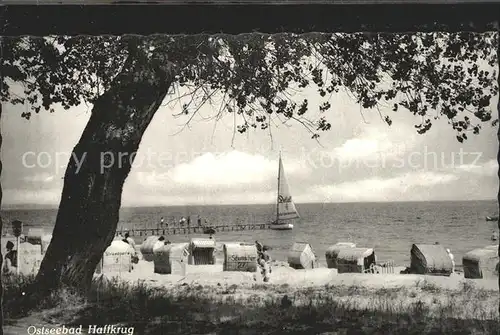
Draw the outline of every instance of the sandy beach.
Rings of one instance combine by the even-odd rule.
[[[171,274],[154,274],[154,263],[141,260],[134,267],[132,271],[118,274],[106,274],[106,278],[114,278],[132,285],[139,283],[155,288],[160,288],[172,296],[190,294],[217,300],[230,299],[260,305],[271,299],[279,299],[286,295],[292,297],[295,305],[308,304],[313,299],[324,299],[329,298],[351,304],[357,308],[377,309],[381,306],[374,300],[386,299],[393,306],[407,307],[417,302],[436,307],[452,302],[460,307],[454,314],[459,318],[469,318],[478,313],[497,313],[498,285],[497,279],[465,279],[462,273],[454,273],[449,276],[442,276],[407,274],[399,274],[406,267],[396,266],[393,273],[387,274],[337,273],[337,269],[328,269],[325,264],[319,264],[320,268],[295,270],[282,260],[272,260],[272,272],[269,282],[263,282],[261,273],[223,271],[223,260],[220,246],[218,242],[216,265],[186,265],[185,275]],[[472,292],[483,292],[483,298],[471,297]]]
[[[116,299],[122,295],[127,302],[133,295],[138,300],[144,294],[158,305],[162,299],[186,306],[182,304],[208,304],[213,307],[181,307],[190,309],[189,320],[212,323],[239,322],[244,326],[245,322],[253,323],[252,318],[267,320],[265,313],[270,306],[283,306],[283,301],[287,301],[298,310],[314,305],[320,308],[336,308],[347,315],[352,311],[370,311],[374,313],[388,313],[396,318],[400,315],[412,315],[421,318],[422,311],[435,318],[451,317],[457,320],[492,320],[498,316],[498,279],[465,279],[462,273],[454,273],[449,276],[399,274],[406,267],[396,266],[393,273],[385,274],[353,273],[338,273],[336,269],[328,269],[324,263],[313,269],[294,269],[283,260],[272,260],[271,265],[272,271],[269,282],[264,282],[260,272],[223,271],[222,243],[218,242],[216,250],[216,263],[212,265],[186,265],[185,274],[154,274],[154,261],[144,261],[139,251],[139,260],[130,272],[105,272],[94,277],[96,286],[96,303],[93,307],[77,299],[77,308],[65,306],[72,299],[64,298],[63,305],[49,311],[33,314],[29,317],[17,320],[7,328],[6,334],[16,334],[35,322],[48,327],[64,324],[86,313],[87,307],[99,310],[92,318],[96,318],[99,313],[108,313],[111,306],[120,300],[100,300],[114,292],[123,292]],[[147,304],[142,308],[151,308],[144,311],[145,315],[152,312],[158,318],[169,318],[170,312],[154,309]],[[122,314],[108,316],[113,324],[120,324],[131,320]],[[286,315],[276,310],[277,318]],[[123,303],[124,313],[130,312]],[[69,313],[68,317],[62,316]]]
[[[496,279],[465,279],[460,271],[448,276],[441,276],[406,274],[399,274],[406,266],[395,266],[393,274],[387,274],[337,273],[337,269],[328,269],[325,264],[319,263],[318,268],[297,270],[289,266],[285,260],[275,260],[271,261],[272,273],[269,283],[264,283],[260,272],[253,273],[249,272],[223,271],[223,245],[228,242],[217,242],[215,253],[216,265],[186,265],[186,274],[184,275],[154,273],[154,263],[143,260],[140,250],[141,245],[137,245],[136,249],[140,260],[133,268],[131,272],[114,273],[104,274],[109,278],[118,278],[129,283],[141,282],[154,286],[168,287],[186,284],[191,285],[218,286],[216,285],[229,286],[233,285],[244,286],[259,284],[274,285],[286,285],[297,288],[322,286],[326,285],[345,286],[361,286],[371,289],[393,288],[400,287],[411,287],[424,280],[431,284],[436,285],[444,289],[457,289],[464,283],[469,283],[475,285],[479,288],[498,291],[498,283]]]
[[[243,287],[257,284],[276,285],[286,285],[298,288],[323,286],[327,285],[344,286],[361,286],[371,289],[406,287],[413,287],[424,280],[431,284],[436,285],[444,289],[457,289],[464,283],[471,283],[480,288],[498,291],[498,284],[496,279],[464,279],[463,274],[455,273],[448,277],[440,276],[405,274],[398,274],[405,267],[395,267],[395,274],[374,274],[346,273],[338,274],[336,269],[329,269],[325,267],[297,270],[290,267],[284,261],[273,261],[271,278],[268,283],[263,283],[261,273],[223,271],[222,263],[214,265],[186,265],[186,275],[154,274],[154,262],[147,262],[141,259],[131,272],[126,272],[118,274],[107,274],[106,277],[110,278],[115,277],[130,283],[142,282],[153,286],[170,287],[184,284],[210,286],[226,286],[237,285]]]

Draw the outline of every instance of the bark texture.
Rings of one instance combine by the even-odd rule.
[[[0,280],[0,335],[3,335],[3,319],[4,321],[3,315],[4,317],[3,308],[3,283],[1,278]],[[0,249],[0,272],[3,267],[3,253],[2,255],[3,250]],[[0,212],[0,239],[3,231],[3,221]],[[1,185],[1,181],[0,184],[0,210],[1,208],[3,193]],[[3,138],[1,132],[0,133],[0,150],[2,146]],[[1,159],[0,160],[0,177],[1,177],[3,165]],[[0,122],[1,120],[3,106],[0,102]]]
[[[78,143],[74,149],[65,174],[63,190],[52,239],[42,263],[34,285],[39,294],[45,294],[63,285],[85,292],[90,286],[95,269],[105,250],[112,242],[117,226],[123,186],[144,133],[172,83],[173,71],[169,66],[159,66],[136,53],[129,56],[122,70],[113,82],[112,87],[99,98],[94,105],[90,119]]]
[[[500,182],[500,125],[497,125],[497,138],[499,146],[497,154],[497,162],[499,166],[499,169],[497,174]],[[499,71],[500,69],[500,40],[497,40],[497,57],[499,64],[498,63]],[[497,195],[497,199],[499,208],[499,214],[500,212],[500,187],[499,187]],[[500,120],[500,98],[497,104],[497,112]],[[497,83],[500,87],[500,71],[499,72],[497,82]],[[497,222],[497,225],[500,233],[500,217]],[[500,290],[500,272],[498,275],[498,284]],[[500,245],[499,243],[498,254],[500,258]],[[500,315],[500,298],[499,300],[499,304],[498,309]],[[500,35],[500,26],[497,31]]]

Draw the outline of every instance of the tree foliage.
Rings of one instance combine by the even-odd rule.
[[[415,126],[418,133],[424,133],[431,128],[433,120],[444,116],[456,131],[458,140],[462,142],[469,133],[479,134],[482,122],[498,122],[492,119],[491,100],[498,92],[496,81],[496,33],[481,34],[465,33],[453,34],[441,33],[389,34],[360,33],[356,34],[331,34],[315,33],[298,35],[290,34],[205,35],[105,36],[54,37],[38,38],[33,37],[5,38],[2,65],[3,83],[0,94],[2,101],[31,106],[21,115],[29,119],[32,112],[53,111],[54,104],[59,104],[68,109],[85,101],[92,103],[110,87],[126,60],[131,57],[138,57],[159,69],[168,64],[175,66],[176,80],[172,88],[183,94],[182,114],[193,116],[203,104],[213,102],[214,97],[219,97],[220,108],[216,116],[232,112],[238,120],[237,129],[241,134],[251,128],[267,129],[274,122],[299,122],[310,130],[313,138],[332,127],[328,120],[328,111],[333,108],[328,99],[335,93],[345,89],[363,108],[375,109],[388,124],[392,123],[390,115],[382,113],[382,106],[390,106],[393,111],[406,110],[421,117]],[[309,86],[314,86],[322,100],[317,111],[311,111],[307,98],[299,101],[293,97],[294,92]]]

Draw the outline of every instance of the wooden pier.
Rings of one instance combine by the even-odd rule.
[[[119,227],[116,232],[116,237],[120,234],[123,236],[127,231],[130,236],[143,236],[145,237],[150,236],[196,234],[203,234],[206,229],[212,229],[216,232],[222,232],[252,230],[261,230],[270,229],[271,224],[267,223],[263,224],[244,224],[222,225],[198,226],[174,226],[150,228],[133,228]]]

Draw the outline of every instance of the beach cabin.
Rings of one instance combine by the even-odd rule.
[[[130,244],[118,240],[114,240],[104,253],[102,258],[98,264],[95,272],[98,274],[102,273],[107,274],[118,274],[129,272],[133,269],[132,261],[132,257],[135,253],[135,251]]]
[[[19,244],[19,248],[17,247],[16,238],[13,236],[4,236],[1,241],[2,249],[2,253],[5,258],[5,254],[7,241],[10,241],[14,243],[14,250],[17,250],[17,257],[19,265],[19,273],[26,275],[36,275],[39,269],[43,256],[41,250],[41,245],[22,242]],[[15,263],[14,266],[18,266]]]
[[[223,247],[224,260],[223,267],[223,271],[255,272],[257,271],[257,259],[258,255],[257,250],[255,243],[241,243],[235,242],[233,243],[225,243]]]
[[[36,275],[40,267],[43,257],[40,244],[35,244],[24,242],[25,243],[20,243],[18,252],[19,272],[25,275]]]
[[[114,237],[113,240],[114,241],[122,241],[124,238],[124,236],[119,233],[119,234]]]
[[[42,240],[42,236],[49,234],[43,229],[41,228],[30,228],[25,236],[25,242],[31,243],[32,244],[41,245]]]
[[[188,252],[189,243],[175,243],[173,244],[167,244],[159,248],[155,248],[153,255],[154,269],[154,273],[163,274],[186,275],[186,266],[188,262],[189,250]]]
[[[413,244],[411,250],[411,256],[410,273],[415,274],[423,274],[432,275],[451,276],[453,266],[452,261],[447,252],[445,247],[439,244]]]
[[[189,245],[189,257],[188,264],[193,265],[214,265],[216,262],[215,257],[215,253],[216,243],[214,239],[196,238],[192,238]]]
[[[314,252],[311,245],[305,242],[297,242],[293,244],[293,245],[288,254],[288,262],[289,266],[295,269],[310,269],[314,268],[317,260]]]
[[[491,278],[495,278],[498,274],[497,264],[499,263],[498,251],[496,250],[484,248],[479,248],[468,252],[463,256],[462,261],[464,273],[464,277],[471,279]]]
[[[343,248],[355,248],[357,244],[350,242],[339,242],[334,245],[328,248],[325,253],[326,260],[327,264],[327,268],[337,268],[337,259],[339,251]]]
[[[148,236],[144,241],[140,247],[140,253],[142,254],[142,258],[146,261],[153,261],[154,259],[154,250],[153,250],[157,242],[158,242],[159,236]]]
[[[30,228],[25,236],[24,241],[35,245],[41,245],[42,254],[44,254],[50,243],[52,238],[52,235],[48,233],[45,229],[37,228]]]
[[[338,273],[363,273],[376,263],[376,258],[375,253],[373,248],[347,247],[343,247],[338,251],[336,260],[337,264]]]

